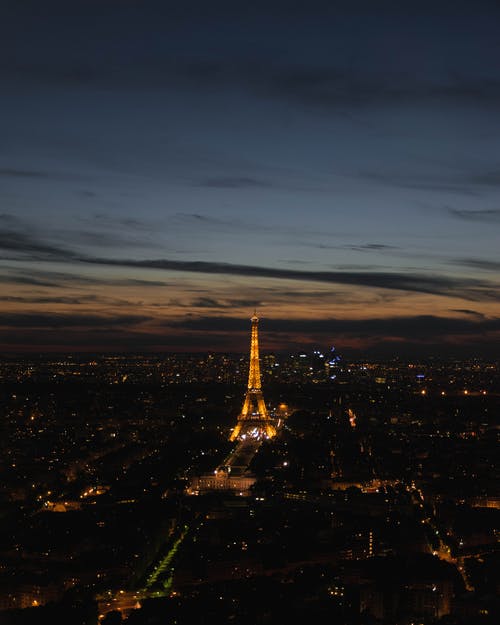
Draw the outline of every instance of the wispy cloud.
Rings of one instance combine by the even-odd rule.
[[[10,265],[3,267],[4,274],[0,272],[0,283],[9,284],[18,284],[54,288],[77,288],[97,286],[140,287],[163,287],[176,286],[175,280],[161,280],[153,279],[109,277],[102,275],[88,275],[78,272],[78,268],[83,266],[81,262],[70,263],[74,272],[62,272],[39,269],[23,269]]]
[[[500,168],[499,170],[487,171],[482,173],[474,174],[470,177],[471,181],[475,183],[480,185],[491,186],[495,187],[500,185]]]
[[[41,305],[49,304],[78,305],[91,302],[95,303],[104,301],[105,300],[95,295],[87,294],[89,295],[71,296],[22,296],[0,295],[0,301],[11,303],[19,303],[32,305],[33,304],[43,304]]]
[[[140,55],[129,60],[125,67],[119,67],[105,53],[96,58],[67,59],[61,56],[56,64],[52,57],[41,54],[39,58],[16,63],[3,63],[3,74],[24,81],[58,84],[67,86],[82,85],[88,88],[105,84],[110,88],[132,88],[140,86],[144,88],[190,87],[202,92],[208,88],[213,92],[214,88],[243,90],[260,98],[284,99],[289,103],[319,107],[326,109],[365,108],[375,105],[412,105],[424,102],[448,105],[452,103],[477,103],[493,105],[500,105],[500,81],[494,78],[484,78],[473,75],[448,74],[415,76],[387,67],[385,71],[367,71],[341,59],[328,65],[324,62],[306,63],[279,60],[274,56],[268,59],[238,54],[225,58],[190,48],[188,52],[172,55],[168,49],[159,57],[157,53],[145,63]],[[326,34],[320,29],[322,38]]]
[[[162,68],[173,79],[202,88],[209,84],[212,90],[214,84],[246,90],[259,97],[282,99],[297,104],[343,111],[347,108],[365,109],[372,106],[397,105],[401,106],[426,102],[439,104],[450,103],[500,105],[500,81],[466,76],[416,77],[387,72],[369,73],[341,65],[302,65],[290,63],[280,63],[266,64],[262,62],[232,59],[226,60],[177,60],[176,65],[168,63]]]
[[[401,248],[397,246],[376,243],[356,244],[335,244],[313,243],[308,243],[309,246],[319,249],[344,250],[350,250],[360,252],[391,252],[400,250]]]
[[[50,173],[43,171],[22,169],[6,168],[0,168],[0,177],[27,178],[46,178],[50,177]]]
[[[375,243],[367,243],[365,244],[355,244],[340,246],[341,249],[349,249],[354,251],[363,252],[393,252],[402,249],[398,246]]]
[[[171,302],[172,304],[181,308],[187,308],[191,310],[200,309],[210,309],[217,310],[224,309],[233,310],[239,308],[245,308],[252,309],[262,304],[261,300],[257,298],[253,299],[240,299],[236,298],[230,299],[218,299],[206,296],[183,302]]]
[[[219,188],[235,189],[248,188],[268,188],[273,186],[270,182],[263,179],[253,177],[241,176],[224,176],[219,177],[214,177],[203,180],[199,183],[199,186]]]
[[[449,208],[448,210],[450,215],[462,220],[489,223],[500,223],[500,209],[463,209]]]
[[[477,269],[496,272],[500,271],[500,261],[494,261],[485,259],[471,258],[463,258],[461,259],[457,259],[453,262],[456,264]]]
[[[57,229],[52,233],[55,240],[70,241],[72,245],[99,248],[117,248],[121,249],[128,248],[146,248],[150,249],[160,247],[160,244],[151,237],[136,236],[134,226],[130,225],[128,228],[128,232],[124,229],[119,232],[108,230],[71,230]]]
[[[79,220],[85,224],[98,227],[101,231],[103,228],[114,229],[120,229],[130,230],[134,232],[138,231],[153,232],[158,228],[158,223],[153,221],[145,220],[134,217],[116,217],[103,213],[97,212],[92,214],[80,216]]]
[[[39,261],[78,261],[80,254],[73,248],[78,247],[105,249],[114,248],[122,249],[131,247],[152,249],[160,245],[150,236],[136,235],[137,230],[140,230],[141,221],[135,220],[120,219],[121,229],[117,231],[116,224],[109,224],[109,229],[104,229],[101,224],[100,229],[70,229],[52,228],[50,234],[44,231],[41,226],[37,227],[10,214],[1,214],[0,219],[0,254],[4,251],[0,259],[6,260],[23,259]]]
[[[480,193],[471,180],[466,178],[462,175],[450,176],[438,175],[431,173],[425,174],[403,173],[392,171],[383,171],[379,172],[358,172],[353,176],[363,180],[385,186],[420,191],[431,191],[443,193],[451,193],[468,196],[476,196]]]
[[[62,285],[57,281],[47,279],[29,275],[17,274],[14,272],[7,274],[0,274],[0,284],[22,285],[49,288],[58,288]]]
[[[210,225],[218,227],[223,226],[232,226],[241,224],[236,220],[218,218],[199,213],[189,213],[179,212],[174,214],[170,217],[175,223],[190,224],[195,224]]]
[[[54,245],[45,241],[29,231],[23,232],[12,226],[18,223],[7,215],[2,221],[8,226],[0,229],[0,250],[3,250],[10,254],[26,256],[34,260],[44,259],[57,260],[70,260],[75,254],[65,247]]]
[[[106,258],[78,253],[65,247],[47,243],[35,233],[24,233],[9,227],[9,229],[0,230],[0,248],[24,260],[46,261],[70,263],[74,266],[95,265],[114,267],[162,270],[168,272],[185,272],[210,275],[229,275],[248,277],[348,285],[458,297],[470,300],[490,300],[498,298],[498,283],[466,277],[457,278],[436,274],[430,274],[407,271],[392,272],[371,270],[329,271],[294,269],[204,261],[187,261],[164,258],[141,260],[130,258]],[[128,282],[163,286],[168,283],[160,280],[139,280],[132,279]],[[387,250],[389,246],[368,243],[364,250]],[[46,275],[49,281],[64,280],[62,276],[57,276],[52,272]],[[26,279],[43,279],[43,274],[34,272],[31,276],[24,274]],[[480,266],[481,261],[468,260],[468,264]],[[82,276],[76,279],[73,275],[73,280],[96,280]],[[192,214],[191,219],[206,218]],[[494,268],[487,261],[484,268]],[[3,256],[13,261],[11,255]]]

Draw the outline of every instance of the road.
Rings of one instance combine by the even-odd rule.
[[[218,470],[228,470],[229,473],[234,476],[241,476],[247,469],[262,443],[260,441],[252,440],[246,440],[238,443],[236,447],[226,458],[218,468]]]

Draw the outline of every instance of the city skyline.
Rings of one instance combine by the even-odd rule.
[[[413,8],[389,1],[374,8],[370,2],[289,3],[285,11],[276,3],[253,3],[250,8],[224,2],[176,7],[150,0],[142,2],[5,3],[0,10],[4,51],[0,72],[4,88],[0,151],[0,350],[5,351],[247,351],[248,320],[255,307],[262,320],[262,351],[333,345],[351,354],[497,356],[495,345],[500,335],[498,261],[500,180],[499,134],[500,78],[496,62],[500,52],[500,8],[492,2],[421,3]]]

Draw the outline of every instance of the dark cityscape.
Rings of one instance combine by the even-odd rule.
[[[277,623],[312,618],[319,623],[359,624],[394,623],[490,624],[498,617],[500,506],[498,452],[500,367],[497,363],[474,360],[347,362],[332,348],[292,354],[266,353],[259,359],[258,318],[252,317],[251,355],[212,354],[27,357],[4,359],[0,373],[3,403],[1,519],[1,622],[9,624],[54,623],[92,624],[221,623]],[[244,405],[254,397],[259,401],[247,412]]]
[[[186,0],[0,0],[0,625],[497,625],[500,621],[500,258],[500,3],[496,0],[286,0]]]

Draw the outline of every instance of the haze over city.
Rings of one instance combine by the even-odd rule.
[[[500,8],[496,2],[367,2],[195,2],[3,2],[0,11],[2,104],[0,154],[0,279],[1,283],[0,348],[4,351],[246,351],[249,318],[256,307],[265,327],[264,349],[294,349],[299,346],[332,345],[353,354],[495,356],[500,329],[498,295],[500,201],[499,108]]]

